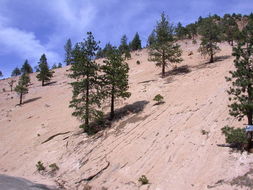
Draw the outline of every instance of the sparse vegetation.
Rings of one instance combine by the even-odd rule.
[[[208,135],[209,133],[209,132],[203,129],[201,131],[202,135]]]
[[[245,148],[248,142],[247,140],[247,136],[245,130],[246,129],[237,128],[226,126],[221,129],[222,130],[222,134],[226,135],[225,136],[226,143],[228,143],[232,145],[232,146],[241,149],[239,150],[243,150],[243,148]]]
[[[144,175],[142,175],[138,180],[142,185],[149,184],[149,182],[148,178]]]
[[[15,80],[11,79],[8,83],[11,89],[11,93],[12,92],[14,83],[17,82]]]
[[[163,103],[164,101],[164,97],[162,95],[158,94],[153,98],[153,101],[156,101],[157,106],[158,105]]]
[[[55,163],[51,164],[49,166],[51,170],[51,172],[55,172],[59,170],[59,168],[57,164]]]
[[[43,163],[41,162],[43,161],[38,161],[36,165],[37,171],[40,171],[38,172],[43,171],[46,169]]]

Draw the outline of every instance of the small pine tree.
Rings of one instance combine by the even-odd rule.
[[[25,74],[22,74],[19,80],[17,85],[14,90],[15,90],[20,97],[20,106],[23,102],[23,95],[27,94],[28,92],[28,86],[30,82],[30,80],[29,75],[24,73]]]
[[[58,68],[56,64],[55,63],[52,65],[52,69],[57,69]]]
[[[110,52],[112,53],[108,54],[106,60],[104,61],[105,65],[103,65],[101,69],[104,73],[104,80],[105,82],[104,89],[106,92],[107,97],[110,97],[111,108],[110,117],[111,121],[114,117],[114,106],[116,98],[126,98],[130,97],[131,93],[127,91],[129,87],[128,84],[128,73],[129,69],[128,64],[124,62],[123,58],[121,57],[121,53],[115,48]]]
[[[180,22],[177,24],[177,28],[176,26],[175,31],[177,38],[181,40],[186,38],[187,34],[187,29],[185,27],[184,28]]]
[[[47,59],[45,54],[43,54],[40,59],[39,66],[38,64],[39,70],[39,72],[36,77],[37,77],[39,81],[42,81],[42,86],[45,86],[45,82],[49,82],[53,76],[54,71],[50,71],[48,66]]]
[[[3,77],[2,71],[0,71],[0,78]]]
[[[124,55],[125,59],[129,59],[131,58],[130,49],[130,48],[127,42],[127,37],[128,36],[124,35],[123,36],[121,39],[121,43],[119,47],[119,49],[122,55]]]
[[[11,77],[12,75],[12,77],[21,75],[21,72],[19,68],[17,66],[12,72]]]
[[[25,60],[25,61],[22,67],[21,66],[21,71],[24,75],[24,73],[28,74],[33,73],[33,70],[31,66],[28,62],[28,60]]]
[[[170,25],[164,13],[161,14],[161,19],[157,24],[156,28],[154,31],[154,40],[149,47],[149,60],[155,62],[157,66],[162,67],[162,77],[166,76],[165,75],[165,67],[170,63],[178,63],[182,61],[181,54],[182,56],[182,52],[179,45],[177,43],[176,45],[176,40],[174,37],[174,26]]]
[[[147,45],[149,47],[155,43],[156,37],[155,30],[153,30],[149,36],[148,38]]]
[[[71,63],[71,58],[72,44],[71,39],[68,39],[64,47],[65,51],[65,58],[64,63],[65,61],[66,65],[70,65]]]
[[[137,32],[134,37],[131,43],[131,47],[130,45],[132,51],[134,51],[142,49],[142,47],[140,37],[138,33],[139,32]]]
[[[95,40],[91,32],[87,32],[87,38],[82,42],[76,44],[72,52],[72,62],[70,70],[71,71],[70,78],[74,79],[75,81],[71,83],[73,90],[73,94],[72,99],[70,103],[70,107],[74,108],[76,110],[71,114],[77,117],[85,123],[80,126],[84,131],[90,134],[94,131],[93,130],[90,125],[90,121],[95,121],[99,119],[103,116],[102,112],[97,109],[100,107],[102,99],[101,94],[102,83],[101,82],[98,74],[99,70],[99,66],[94,59],[96,55],[98,48],[98,44]]]
[[[221,31],[219,25],[215,23],[215,22],[211,16],[209,16],[209,17],[202,20],[200,24],[199,33],[201,36],[201,43],[199,49],[199,53],[200,51],[202,55],[206,56],[206,55],[210,56],[210,60],[209,63],[213,63],[214,61],[214,56],[218,51],[219,53],[220,49],[217,44],[217,43],[221,42]]]
[[[62,68],[62,63],[59,62],[57,68]]]

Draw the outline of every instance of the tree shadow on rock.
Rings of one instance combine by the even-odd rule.
[[[33,98],[23,101],[22,105],[27,104],[33,102],[42,98],[43,97],[35,97],[37,98]]]
[[[188,65],[182,65],[184,66],[177,67],[171,70],[166,72],[165,75],[165,77],[170,76],[179,75],[183,75],[191,72],[191,71]]]
[[[44,86],[53,86],[56,82],[57,84],[57,81],[53,81],[51,82],[45,83]]]
[[[114,120],[110,120],[110,113],[106,114],[104,118],[100,120],[95,121],[90,124],[90,129],[91,130],[87,131],[88,135],[93,135],[106,128],[110,128],[113,122],[117,121],[131,114],[137,114],[143,111],[145,107],[149,102],[150,101],[142,100],[144,101],[139,101],[135,102],[132,104],[126,105],[123,107],[115,110],[115,115],[113,119]]]

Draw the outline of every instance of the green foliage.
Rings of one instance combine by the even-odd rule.
[[[84,123],[80,127],[84,129],[84,132],[91,133],[92,129],[90,125],[90,120],[95,121],[102,118],[103,113],[97,109],[100,107],[100,106],[103,99],[101,78],[98,74],[99,70],[99,66],[94,59],[96,55],[97,50],[99,49],[98,44],[95,40],[91,32],[87,32],[87,37],[84,41],[76,44],[72,52],[71,57],[72,62],[70,70],[71,71],[70,78],[75,80],[71,83],[73,90],[73,94],[72,99],[70,103],[70,107],[75,109],[72,115],[77,117]]]
[[[211,16],[209,16],[201,21],[201,23],[199,27],[199,33],[201,36],[201,43],[199,49],[199,53],[200,51],[202,55],[206,56],[206,55],[210,56],[210,63],[214,62],[214,56],[218,51],[219,53],[220,49],[217,44],[217,43],[221,42],[221,30],[219,26],[214,20]]]
[[[182,26],[183,25],[179,22],[177,25],[176,29],[175,27],[175,32],[178,39],[181,40],[187,38],[188,32],[186,28]]]
[[[99,48],[96,55],[96,58],[104,58],[108,56],[109,53],[110,55],[111,50],[112,52],[113,46],[109,43],[107,43],[104,48],[104,49]]]
[[[121,55],[120,51],[115,48],[114,47],[110,54],[108,54],[105,61],[104,60],[105,66],[104,64],[101,68],[104,74],[103,78],[104,82],[104,88],[105,96],[110,98],[111,102],[111,110],[110,119],[114,119],[114,103],[117,97],[118,98],[126,98],[130,97],[131,93],[127,91],[129,87],[128,84],[128,76],[129,68],[127,62],[126,64],[121,56]]]
[[[62,64],[63,63],[59,62],[57,67],[60,68],[62,68]]]
[[[12,76],[17,76],[21,75],[21,72],[19,68],[17,66],[12,72],[11,76],[14,77]]]
[[[45,82],[49,82],[53,76],[54,71],[50,71],[48,66],[47,59],[45,54],[43,54],[40,59],[39,65],[38,66],[39,72],[36,77],[38,77],[36,78],[40,81],[42,81],[42,86],[46,85],[45,84]]]
[[[147,45],[149,47],[155,43],[156,37],[155,30],[153,30],[149,36],[148,38]]]
[[[245,129],[237,128],[226,126],[221,129],[222,130],[222,134],[226,135],[225,136],[226,143],[228,143],[241,149],[248,143],[247,139],[247,135],[246,134]]]
[[[55,163],[51,164],[49,166],[52,172],[54,172],[58,170],[59,170],[59,168],[57,164]]]
[[[149,184],[149,181],[145,175],[142,175],[138,180],[142,185]]]
[[[36,165],[37,170],[40,171],[44,171],[46,169],[43,163],[41,162],[43,161],[38,161]]]
[[[252,81],[253,75],[253,57],[252,59],[253,51],[253,42],[250,42],[251,39],[245,39],[244,43],[239,43],[237,46],[233,48],[233,56],[235,56],[234,65],[236,70],[230,71],[230,77],[226,77],[226,80],[231,83],[231,87],[229,88],[228,93],[230,96],[229,100],[232,102],[229,106],[230,108],[230,115],[234,116],[240,120],[246,115],[248,119],[248,124],[252,124],[253,104],[253,79]]]
[[[23,95],[24,95],[28,93],[28,86],[30,82],[30,78],[28,74],[22,74],[19,80],[17,85],[14,90],[15,90],[20,97],[20,106],[22,103]]]
[[[176,45],[176,40],[174,37],[174,27],[170,24],[169,23],[164,13],[162,13],[161,18],[161,19],[157,24],[156,28],[152,37],[151,44],[149,47],[149,60],[155,62],[157,66],[162,67],[162,77],[166,76],[165,75],[165,68],[170,62],[170,64],[174,63],[178,63],[182,61],[181,54],[182,56],[182,52],[179,45],[177,43]]]
[[[64,47],[65,53],[65,58],[64,63],[65,61],[66,65],[70,65],[71,63],[71,59],[72,45],[71,39],[68,39]]]
[[[142,49],[141,41],[139,36],[138,32],[137,32],[134,37],[131,43],[131,50],[134,51]]]
[[[162,95],[158,94],[153,98],[154,99],[152,100],[157,102],[157,104],[161,104],[163,102],[164,98]]]
[[[124,54],[125,59],[129,59],[131,58],[130,49],[130,48],[127,42],[127,36],[125,35],[123,35],[121,39],[121,43],[119,47],[119,51],[120,51],[123,56]]]
[[[25,61],[22,67],[21,68],[21,72],[27,74],[33,73],[33,70],[31,66],[28,62],[28,60],[25,60]]]
[[[0,73],[0,78],[3,77],[3,74],[1,70]]]
[[[193,23],[189,24],[186,26],[186,28],[188,36],[188,38],[193,39],[191,40],[195,41],[195,37],[197,36],[197,28],[198,28],[197,24]]]

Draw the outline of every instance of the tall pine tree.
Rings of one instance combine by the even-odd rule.
[[[105,62],[104,60],[105,65],[102,66],[102,70],[104,73],[104,80],[105,84],[104,89],[106,93],[106,96],[110,98],[111,109],[110,116],[111,121],[114,117],[114,110],[115,100],[118,98],[126,98],[130,97],[131,93],[127,91],[129,87],[128,84],[128,74],[129,68],[127,62],[126,64],[121,56],[121,55],[120,51],[115,48],[113,48],[113,49],[107,56]]]
[[[21,75],[21,72],[19,68],[17,66],[12,72],[11,77],[12,75],[12,77]]]
[[[170,62],[170,64],[174,63],[178,63],[182,61],[181,54],[182,56],[182,52],[179,45],[176,43],[176,39],[174,37],[174,27],[170,24],[169,23],[164,13],[161,14],[161,19],[157,24],[156,28],[154,31],[154,40],[149,47],[149,60],[155,62],[157,66],[162,67],[162,77],[166,76],[165,75],[165,68]]]
[[[129,59],[131,58],[130,49],[130,48],[127,41],[128,40],[126,35],[123,35],[121,39],[121,43],[119,47],[119,49],[122,55],[124,55],[125,59]]]
[[[83,131],[89,134],[93,132],[93,130],[90,124],[91,121],[95,121],[102,118],[103,114],[98,108],[100,107],[102,99],[102,95],[101,91],[102,85],[98,74],[99,70],[99,65],[96,63],[95,58],[97,50],[99,49],[98,44],[95,40],[91,32],[87,32],[87,38],[82,42],[76,44],[72,52],[72,56],[71,60],[72,60],[70,71],[71,71],[70,77],[76,81],[71,83],[73,90],[73,94],[72,99],[70,103],[70,107],[74,108],[76,110],[71,114],[77,117],[84,123],[79,126],[85,130]]]
[[[200,22],[199,33],[201,36],[201,42],[200,46],[198,50],[201,54],[205,56],[208,55],[210,58],[209,64],[214,62],[214,56],[218,51],[219,53],[220,49],[217,43],[221,42],[221,30],[219,26],[210,15],[209,17],[208,17],[204,19]]]
[[[72,44],[71,39],[68,39],[64,47],[65,51],[65,58],[64,63],[65,61],[66,65],[70,65],[71,63],[71,58]]]
[[[21,68],[21,72],[24,73],[28,74],[33,73],[33,70],[31,66],[28,62],[28,60],[25,60],[25,61],[22,67]]]
[[[47,59],[45,54],[43,54],[40,59],[40,61],[38,67],[39,72],[36,77],[37,77],[39,81],[42,81],[42,86],[45,86],[45,82],[49,82],[53,76],[54,71],[50,71],[48,66]]]
[[[28,86],[30,82],[30,79],[28,74],[24,73],[23,73],[20,78],[17,85],[14,90],[16,91],[20,98],[20,104],[19,102],[20,106],[23,102],[23,96],[28,93]]]
[[[134,37],[131,43],[131,50],[134,51],[142,49],[142,47],[140,37],[138,33],[139,32],[137,32]]]

